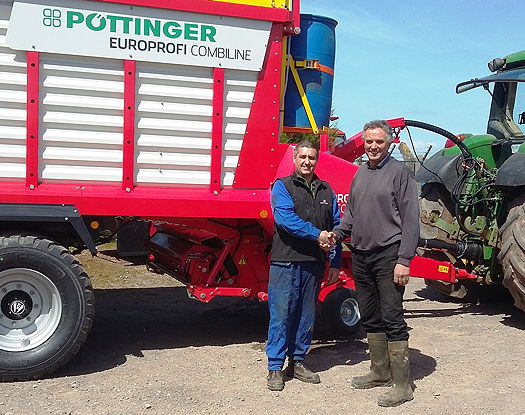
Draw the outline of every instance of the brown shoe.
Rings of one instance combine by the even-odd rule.
[[[321,382],[319,375],[313,372],[306,367],[303,361],[295,361],[289,360],[287,369],[286,370],[285,375],[290,378],[295,378],[307,383],[317,384]]]
[[[282,391],[284,388],[284,381],[282,371],[272,370],[270,370],[267,377],[267,388],[272,391]]]

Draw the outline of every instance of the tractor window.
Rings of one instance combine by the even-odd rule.
[[[518,82],[516,86],[516,92],[513,111],[512,112],[514,121],[525,135],[525,83]]]

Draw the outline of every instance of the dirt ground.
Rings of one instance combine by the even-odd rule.
[[[405,306],[410,332],[410,356],[415,400],[396,408],[379,408],[375,401],[383,389],[353,390],[348,381],[350,377],[365,372],[368,366],[367,349],[362,334],[349,338],[333,339],[319,333],[307,359],[308,366],[320,373],[322,384],[312,385],[290,380],[282,392],[270,392],[265,387],[266,363],[264,348],[267,326],[267,305],[238,299],[218,298],[207,305],[188,299],[184,288],[170,278],[147,273],[144,266],[116,260],[107,252],[94,260],[83,254],[81,260],[91,274],[96,293],[96,320],[87,342],[73,361],[53,376],[44,380],[1,384],[0,414],[176,414],[337,414],[346,413],[369,414],[525,414],[525,314],[516,310],[510,303],[496,300],[465,304],[451,302],[424,285],[422,280],[412,279],[407,289]]]

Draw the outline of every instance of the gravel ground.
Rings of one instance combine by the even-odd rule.
[[[188,299],[184,287],[167,277],[147,273],[144,266],[116,260],[103,254],[93,260],[83,254],[81,259],[92,277],[97,302],[95,323],[87,342],[73,361],[51,377],[37,381],[3,383],[0,398],[0,414],[172,414],[181,412],[188,414],[339,414],[343,413],[382,414],[525,414],[525,315],[507,302],[494,300],[473,304],[454,303],[427,288],[421,280],[411,279],[405,296],[406,317],[411,330],[410,353],[415,400],[396,408],[379,408],[375,401],[383,389],[353,390],[347,379],[368,370],[367,348],[361,333],[354,337],[334,339],[319,333],[307,359],[308,366],[320,373],[322,383],[318,385],[305,384],[295,380],[288,381],[283,392],[270,392],[265,387],[266,365],[264,350],[267,325],[266,305],[233,298],[217,298],[209,304],[202,304]]]

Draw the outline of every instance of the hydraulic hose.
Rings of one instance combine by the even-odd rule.
[[[419,128],[441,135],[450,140],[459,147],[464,156],[470,158],[472,157],[471,153],[461,140],[458,139],[455,135],[448,131],[444,129],[431,124],[426,123],[418,121],[410,120],[405,120],[405,125],[408,127],[412,127]]]

